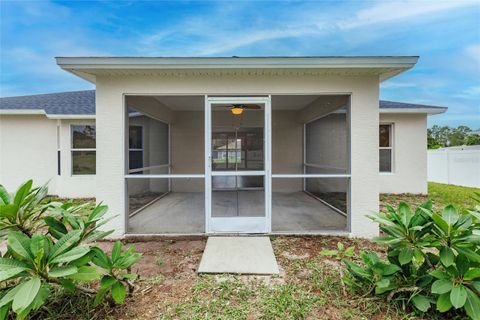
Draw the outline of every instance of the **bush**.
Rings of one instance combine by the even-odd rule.
[[[0,320],[8,318],[9,313],[15,313],[18,319],[24,319],[33,310],[38,310],[48,299],[52,291],[60,288],[73,292],[78,291],[91,295],[96,294],[95,305],[101,303],[107,295],[116,303],[123,303],[128,287],[130,292],[133,288],[130,282],[137,276],[130,273],[130,267],[142,257],[132,246],[123,252],[121,242],[114,243],[111,257],[93,243],[108,236],[113,231],[102,231],[97,229],[109,220],[102,219],[108,209],[106,205],[88,206],[74,206],[70,204],[54,203],[42,204],[48,190],[46,186],[39,188],[32,188],[33,184],[31,180],[22,185],[12,196],[0,184],[0,236],[7,239],[7,251],[3,257],[0,256]],[[93,281],[100,281],[98,292],[83,285]]]
[[[434,305],[438,312],[465,313],[472,319],[480,319],[480,209],[480,205],[462,215],[451,205],[444,208],[442,212],[433,212],[430,201],[418,207],[414,213],[407,204],[401,202],[397,210],[387,205],[387,212],[369,216],[373,221],[378,222],[383,235],[374,239],[375,242],[387,245],[387,261],[381,260],[375,252],[362,252],[360,256],[363,263],[360,265],[352,261],[344,259],[348,272],[344,279],[345,283],[368,294],[384,295],[388,301],[395,299],[411,305],[424,313]]]

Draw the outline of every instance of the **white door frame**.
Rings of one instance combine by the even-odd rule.
[[[205,98],[205,223],[206,233],[271,233],[271,130],[271,96],[263,97],[210,97],[206,95]],[[212,172],[211,164],[212,154],[211,143],[212,135],[211,108],[214,103],[237,104],[264,104],[264,171],[220,171]],[[247,176],[260,175],[264,176],[265,212],[265,217],[230,217],[224,218],[212,217],[212,176],[221,176],[219,175],[240,176]]]

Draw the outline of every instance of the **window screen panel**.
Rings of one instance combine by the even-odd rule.
[[[96,133],[95,126],[87,125],[71,125],[72,135],[72,149],[87,149],[92,148],[93,150],[96,146],[96,136],[95,138]]]

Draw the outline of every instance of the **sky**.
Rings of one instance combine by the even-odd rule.
[[[480,129],[480,0],[385,1],[278,1],[274,2],[254,1],[97,1],[10,1],[0,0],[0,97],[91,89],[93,85],[62,70],[55,63],[54,56],[223,56],[382,55],[417,55],[421,57],[414,68],[381,84],[380,99],[450,107],[447,113],[429,117],[429,125],[469,126],[473,129]]]

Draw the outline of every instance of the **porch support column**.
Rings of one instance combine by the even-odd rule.
[[[363,84],[354,90],[351,96],[351,191],[350,196],[351,202],[351,215],[350,224],[352,236],[356,237],[371,238],[379,234],[378,225],[366,217],[374,212],[378,212],[379,208],[379,96],[379,81],[377,79],[373,81],[364,81]]]
[[[125,181],[124,177],[125,167],[125,117],[123,105],[123,96],[121,91],[112,88],[107,85],[108,81],[103,81],[97,77],[96,102],[96,201],[108,205],[109,209],[105,217],[106,218],[117,216],[101,228],[104,230],[114,230],[114,233],[109,237],[119,237],[125,234],[126,201],[125,200]]]

